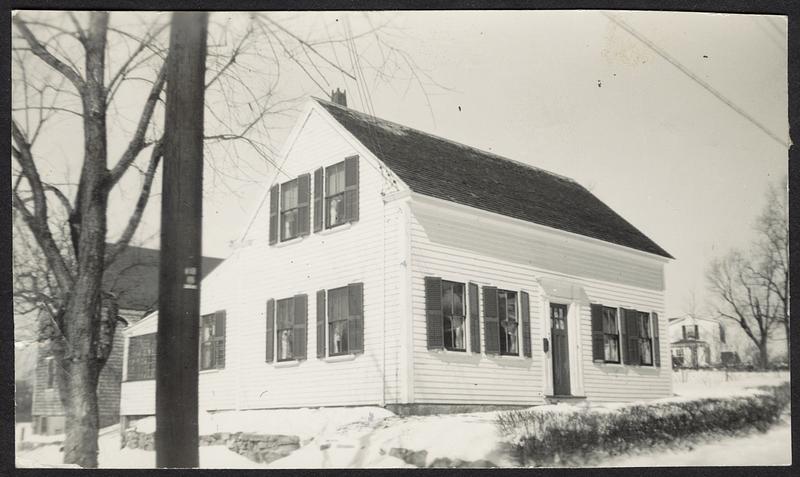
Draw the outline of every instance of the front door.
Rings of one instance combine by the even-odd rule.
[[[568,309],[568,305],[551,303],[550,310],[552,328],[551,332],[552,346],[553,386],[553,395],[570,395],[569,351],[568,344],[567,313]]]

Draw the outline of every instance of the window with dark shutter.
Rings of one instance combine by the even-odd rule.
[[[270,298],[267,302],[266,315],[265,358],[266,362],[274,362],[275,334],[275,300]]]
[[[442,314],[443,348],[454,351],[466,351],[466,333],[465,300],[465,291],[464,284],[460,283],[442,280],[441,282],[442,292]]]
[[[326,305],[326,297],[325,290],[318,290],[316,296],[316,332],[317,336],[316,340],[317,346],[317,358],[325,358],[325,327]]]
[[[280,240],[285,241],[299,236],[300,225],[299,224],[299,187],[298,178],[284,183],[280,187]]]
[[[303,174],[298,177],[297,206],[297,236],[303,236],[310,234],[310,174]]]
[[[155,379],[156,359],[156,333],[152,333],[144,335],[134,336],[129,338],[128,345],[127,368],[127,380],[131,381]]]
[[[345,173],[344,210],[347,223],[348,222],[358,221],[359,217],[359,160],[358,156],[352,156],[345,159]]]
[[[294,297],[278,300],[276,304],[276,341],[277,361],[286,361],[294,359],[294,349],[295,341],[293,337],[294,332],[295,306]]]
[[[523,353],[524,357],[532,357],[532,349],[530,323],[530,316],[529,293],[522,291],[520,294],[520,310],[522,327]]]
[[[427,349],[442,349],[444,344],[443,332],[442,305],[442,282],[441,278],[435,277],[425,277],[425,296]]]
[[[349,310],[349,288],[345,286],[339,288],[328,290],[328,300],[329,354],[331,356],[341,355],[349,353],[349,334],[348,330]]]
[[[324,222],[323,210],[324,196],[324,168],[318,168],[314,173],[314,192],[313,201],[314,205],[313,210],[314,232],[318,232],[322,230]]]
[[[618,324],[617,308],[602,306],[602,323],[603,345],[603,361],[609,363],[620,363],[620,336]]]
[[[517,298],[517,292],[505,290],[497,290],[498,308],[498,315],[500,342],[500,354],[519,356],[519,316]]]
[[[279,186],[275,185],[270,188],[269,194],[270,198],[269,213],[269,244],[272,245],[278,242],[279,230]]]
[[[307,330],[308,301],[306,293],[294,296],[294,315],[292,339],[293,339],[293,359],[306,359],[307,337],[306,329]]]
[[[500,340],[498,310],[498,291],[496,287],[483,286],[484,331],[485,349],[487,354],[500,354]]]
[[[639,352],[640,364],[646,366],[651,366],[654,364],[653,359],[653,337],[650,324],[650,314],[645,312],[637,312],[638,317],[639,337]]]
[[[346,222],[345,205],[345,163],[341,162],[325,168],[325,180],[326,184],[325,191],[325,228],[333,228]]]
[[[468,288],[469,304],[470,336],[471,353],[481,353],[480,325],[479,320],[479,294],[478,285],[474,283],[469,283]]]
[[[349,316],[348,320],[349,348],[349,353],[362,353],[364,350],[364,321],[363,298],[363,283],[353,283],[348,285],[348,299],[349,297],[348,310]]]

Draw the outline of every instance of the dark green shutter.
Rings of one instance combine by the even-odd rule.
[[[599,304],[591,304],[591,325],[592,347],[592,352],[593,360],[603,362],[605,361],[604,341],[603,320],[603,306]]]
[[[479,322],[479,292],[478,285],[474,283],[468,283],[468,294],[470,333],[471,351],[474,353],[481,353],[480,325]]]
[[[522,322],[523,354],[526,357],[532,357],[531,329],[530,326],[530,306],[529,293],[522,291],[520,294],[520,301]]]
[[[225,367],[225,346],[226,332],[225,334],[226,326],[226,314],[225,310],[215,312],[214,337],[214,345],[213,347],[215,355],[215,367],[220,369]]]
[[[272,245],[278,242],[279,220],[279,211],[278,207],[279,197],[279,185],[275,185],[270,188],[269,194],[270,198],[269,207],[269,244]]]
[[[359,156],[352,156],[345,159],[345,179],[344,202],[344,211],[345,221],[352,222],[359,220]]]
[[[324,221],[323,210],[324,188],[324,168],[318,168],[314,173],[314,192],[313,202],[314,204],[313,211],[314,233],[322,230]]]
[[[427,347],[429,349],[443,349],[443,328],[442,305],[442,287],[441,278],[435,277],[425,277],[425,296]]]
[[[698,340],[700,339],[699,334],[699,329],[698,325],[694,325],[694,339]]]
[[[685,341],[686,337],[686,325],[682,325],[681,330],[682,328],[682,337]]]
[[[363,283],[353,283],[348,285],[348,345],[350,353],[362,353],[364,350],[364,322],[363,299]]]
[[[318,290],[316,296],[316,330],[317,335],[316,339],[317,347],[317,358],[325,358],[325,313],[326,309],[325,306],[326,294],[325,290]]]
[[[294,310],[293,335],[293,359],[306,359],[307,337],[307,332],[308,299],[306,294],[294,295]]]
[[[620,333],[619,338],[621,358],[621,363],[625,364],[629,364],[628,353],[627,334],[627,310],[624,308],[618,308],[619,330]]]
[[[485,348],[486,354],[500,354],[500,349],[499,312],[498,307],[498,295],[496,287],[483,286],[484,330]]]
[[[654,364],[657,368],[661,366],[660,347],[660,339],[659,328],[658,315],[656,312],[652,312],[651,315],[653,334],[652,333],[653,341]]]
[[[298,223],[298,235],[302,236],[310,234],[310,174],[303,174],[298,177],[298,213],[297,217]]]
[[[270,298],[267,302],[266,319],[266,338],[265,340],[266,344],[265,348],[266,352],[266,362],[272,362],[274,359],[274,346],[275,338],[274,340],[275,328],[275,300]]]
[[[641,365],[641,355],[639,345],[641,320],[637,311],[635,310],[626,310],[626,320],[627,364],[636,365]]]

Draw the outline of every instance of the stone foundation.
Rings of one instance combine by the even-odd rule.
[[[209,435],[200,436],[199,440],[200,446],[225,445],[231,450],[257,463],[268,463],[288,455],[300,447],[298,436],[245,433],[237,433],[216,433]],[[152,433],[143,433],[130,429],[123,433],[120,446],[134,449],[139,448],[146,450],[154,450],[154,437]]]
[[[413,404],[386,404],[384,408],[400,416],[408,416],[417,415],[422,416],[426,415],[466,413],[521,409],[527,408],[533,406],[519,405],[476,404],[437,404],[415,403]]]

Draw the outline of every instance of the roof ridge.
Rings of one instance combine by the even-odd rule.
[[[353,109],[314,96],[310,97],[319,102],[352,112],[358,115],[365,116],[377,120],[382,121],[401,128],[411,130],[452,144],[479,152],[482,154],[492,156],[497,159],[507,161],[537,171],[543,172],[557,178],[578,184],[578,182],[571,178],[542,168],[534,165],[510,158],[466,144],[441,136],[418,129]]]

